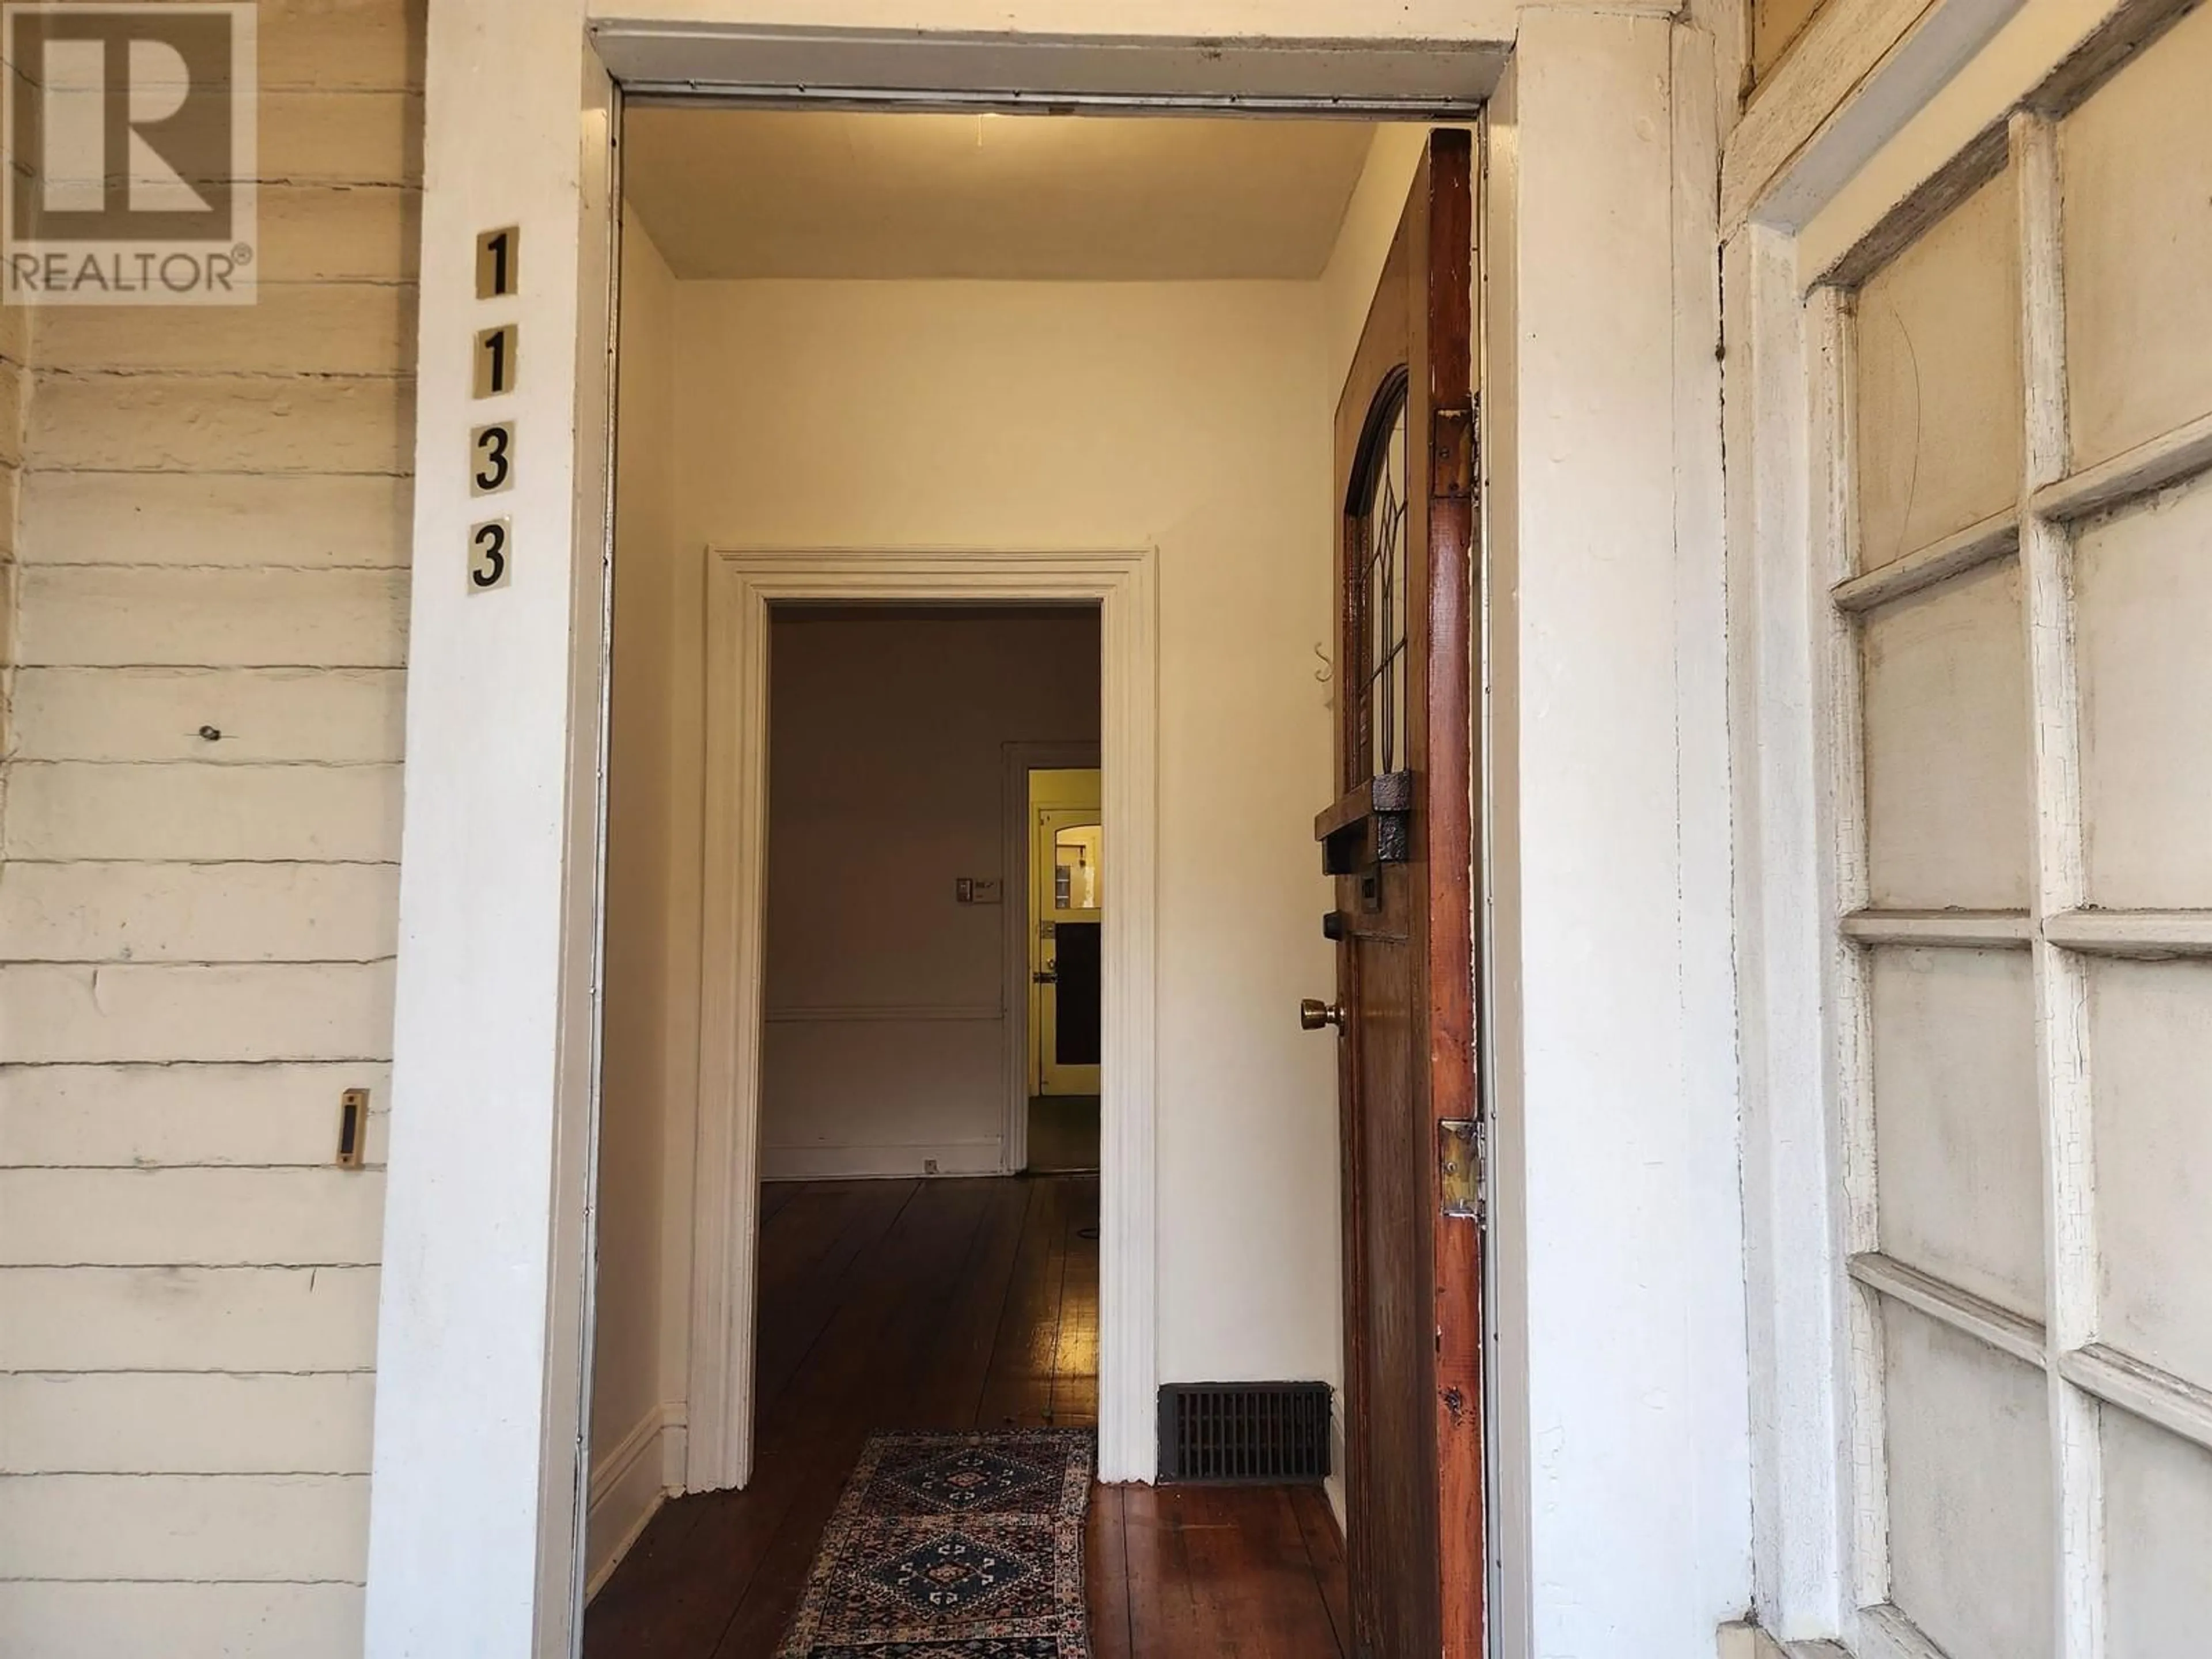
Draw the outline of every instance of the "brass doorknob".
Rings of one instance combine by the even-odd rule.
[[[1301,1029],[1311,1031],[1334,1027],[1341,1031],[1344,1022],[1342,1006],[1309,998],[1301,1000],[1299,1007],[1299,1021]]]

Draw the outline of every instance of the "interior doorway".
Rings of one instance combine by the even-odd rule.
[[[1097,1169],[1100,1092],[1101,937],[1108,903],[1100,777],[1097,768],[1024,768],[1026,881],[1026,1048],[1024,1067],[1027,1127],[1024,1167],[1041,1173],[1083,1173]]]
[[[1217,1601],[1222,1641],[1251,1617],[1250,1553],[1300,1562],[1270,1651],[1334,1655],[1348,1639],[1328,1417],[1343,1378],[1335,1063],[1297,1030],[1297,1001],[1329,971],[1329,885],[1310,830],[1341,708],[1332,583],[1330,413],[1402,216],[1426,131],[1339,121],[1056,118],[674,110],[641,111],[628,131],[610,842],[609,998],[588,1549],[593,1650],[652,1655],[767,1653],[819,1564],[844,1481],[879,1431],[1095,1429],[1102,1480],[1149,1484],[1164,1471],[1162,1382],[1219,1390],[1261,1436],[1270,1389],[1321,1398],[1307,1486],[1099,1496],[1100,1559],[1181,1560]],[[1247,1556],[1190,1557],[1186,1529],[1225,1530]],[[1163,1219],[1199,1270],[1159,1271]],[[1124,1636],[1140,1640],[1158,1588],[1122,1609]]]

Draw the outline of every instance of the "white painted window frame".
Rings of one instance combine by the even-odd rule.
[[[1115,894],[1102,941],[1102,1106],[1099,1463],[1102,1480],[1145,1482],[1156,1474],[1155,943],[1157,933],[1158,575],[1156,550],[760,550],[708,549],[705,823],[699,1111],[696,1147],[686,1485],[693,1491],[744,1486],[752,1469],[768,809],[769,610],[776,603],[1097,604],[1101,617],[1101,763],[1105,836],[1115,852]]]
[[[2212,470],[2212,417],[2196,420],[2097,467],[2069,468],[2056,122],[2124,57],[2115,47],[2155,26],[2156,9],[2090,0],[2033,0],[1991,16],[1984,0],[1948,0],[1928,9],[1852,95],[1831,106],[1772,105],[1730,145],[1724,265],[1730,337],[1747,345],[1729,364],[1730,570],[1735,751],[1745,807],[1738,823],[1739,963],[1747,1084],[1745,1147],[1753,1346],[1758,1613],[1795,1653],[1839,1637],[1864,1659],[1942,1659],[1891,1602],[1880,1300],[1892,1299],[2045,1373],[2049,1389],[2058,1591],[2052,1613],[2060,1659],[2101,1655],[2104,1572],[2098,1411],[2112,1404],[2212,1448],[2212,1400],[2096,1343],[2095,1189],[2086,1030],[2086,964],[2096,954],[2212,954],[2212,933],[2199,913],[2094,911],[2086,908],[2069,559],[2075,520]],[[2047,1248],[2045,1317],[2027,1321],[1883,1255],[1878,1247],[1867,949],[1881,944],[2028,951],[2033,962]],[[2033,909],[2025,913],[1884,913],[1868,907],[1857,620],[1875,607],[2008,557],[2021,562],[2036,815]],[[1851,288],[1881,266],[1971,185],[2008,164],[2018,195],[2023,351],[2022,488],[2014,507],[1865,575],[1856,575]],[[1831,15],[1870,9],[1838,0]]]

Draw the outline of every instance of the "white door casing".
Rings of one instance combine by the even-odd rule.
[[[1101,740],[1107,842],[1116,849],[1116,900],[1103,938],[1100,1355],[1100,1477],[1144,1481],[1155,1474],[1154,961],[1157,849],[1157,574],[1154,551],[761,551],[708,550],[707,753],[699,1115],[696,1146],[686,1486],[695,1492],[744,1485],[751,1470],[767,823],[769,605],[778,601],[1097,603],[1101,610]],[[1008,914],[1027,914],[1008,894]]]
[[[1721,700],[1711,274],[1716,38],[1658,0],[1584,9],[1423,0],[1380,14],[1352,0],[1286,0],[1258,37],[1248,1],[939,0],[924,17],[856,0],[828,12],[763,0],[688,0],[676,22],[635,6],[433,0],[428,35],[408,822],[368,1615],[370,1655],[570,1653],[577,1573],[571,1520],[581,1413],[590,1131],[587,1039],[597,739],[588,718],[605,630],[594,592],[604,526],[577,530],[580,469],[570,461],[525,472],[510,500],[523,561],[500,594],[471,596],[438,573],[470,516],[451,465],[472,412],[458,354],[479,323],[467,258],[480,230],[522,223],[525,425],[590,456],[605,452],[604,349],[578,326],[599,224],[578,153],[606,164],[609,133],[591,125],[590,70],[739,83],[772,63],[777,82],[904,92],[982,87],[1096,99],[1346,96],[1376,113],[1457,115],[1517,72],[1493,161],[1510,181],[1491,193],[1485,355],[1492,556],[1501,572],[1493,712],[1515,726],[1493,754],[1501,981],[1493,1079],[1516,1121],[1494,1171],[1503,1277],[1528,1279],[1499,1376],[1501,1628],[1523,1646],[1600,1645],[1632,1631],[1692,1651],[1747,1595],[1734,1092],[1726,941]],[[1692,1524],[1656,1532],[1626,1514],[1687,1494]],[[1632,1212],[1675,1243],[1662,1258],[1607,1220]],[[1571,947],[1600,921],[1616,948],[1595,963]],[[1688,938],[1653,894],[1675,895],[1700,925]],[[1587,445],[1553,441],[1606,416]]]
[[[1026,1168],[1030,1069],[1029,1006],[1031,992],[1030,907],[1026,891],[1031,836],[1028,775],[1031,769],[1095,768],[1101,764],[1097,744],[1014,742],[1003,744],[1001,829],[1003,855],[1002,980],[1007,1027],[1004,1061],[1006,1096],[1001,1153],[1001,1167],[1010,1175]],[[1017,895],[1018,874],[1024,890]]]

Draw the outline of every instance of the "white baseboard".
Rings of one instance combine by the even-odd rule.
[[[762,1150],[763,1180],[769,1182],[866,1179],[915,1178],[930,1174],[927,1164],[934,1160],[939,1176],[996,1176],[1004,1173],[1002,1144],[997,1137],[966,1141],[921,1144],[823,1146],[767,1146]]]
[[[682,1402],[663,1406],[664,1426],[660,1439],[664,1489],[672,1495],[685,1492],[688,1465],[688,1433],[686,1407]]]
[[[586,1600],[594,1595],[637,1540],[672,1489],[671,1468],[679,1472],[673,1486],[679,1489],[683,1436],[682,1408],[659,1405],[650,1411],[617,1443],[593,1460],[586,1519]],[[677,1448],[672,1463],[668,1445],[672,1437]]]
[[[1348,1455],[1346,1434],[1336,1405],[1340,1395],[1333,1390],[1329,1431],[1329,1474],[1323,1482],[1324,1494],[1335,1517],[1340,1534],[1346,1532],[1347,1516],[1345,1473]]]

